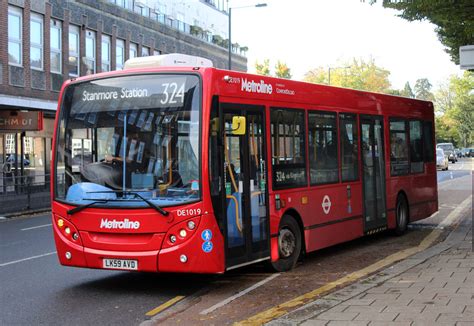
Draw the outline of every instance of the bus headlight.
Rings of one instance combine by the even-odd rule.
[[[163,249],[168,248],[174,246],[178,246],[189,240],[193,238],[199,227],[200,217],[201,216],[197,216],[192,218],[179,222],[174,225],[168,230],[166,235],[165,240],[162,246]]]
[[[186,255],[181,255],[180,257],[180,261],[183,263],[186,263],[188,259]]]
[[[194,230],[196,225],[194,221],[188,221],[187,226],[190,230]]]

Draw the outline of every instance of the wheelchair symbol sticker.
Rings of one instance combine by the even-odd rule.
[[[207,253],[211,252],[213,249],[213,243],[211,241],[207,241],[202,244],[202,250]]]
[[[209,229],[207,229],[203,231],[201,235],[203,241],[209,241],[211,240],[213,235],[212,236],[212,231]]]

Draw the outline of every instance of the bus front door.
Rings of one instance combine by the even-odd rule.
[[[369,234],[372,231],[382,230],[386,228],[387,222],[385,188],[385,167],[383,133],[383,121],[382,117],[374,116],[361,116],[360,121],[362,154],[364,210],[365,226],[364,231]]]
[[[269,241],[269,225],[267,201],[267,173],[266,168],[264,108],[255,106],[223,104],[221,114],[223,118],[222,133],[224,148],[223,162],[224,168],[225,204],[226,268],[231,269],[270,258]],[[233,132],[232,120],[236,115],[245,117],[246,129],[244,134],[238,135]]]

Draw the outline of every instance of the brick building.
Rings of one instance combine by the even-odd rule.
[[[0,6],[0,56],[0,194],[16,189],[17,184],[27,178],[29,183],[47,183],[48,179],[53,128],[58,96],[62,84],[66,79],[104,71],[122,69],[124,62],[131,57],[171,53],[175,52],[201,56],[212,60],[215,66],[222,68],[227,67],[227,48],[225,31],[227,16],[224,0],[193,0],[188,2],[168,0],[43,0],[2,0]],[[244,55],[245,48],[234,47],[233,69],[245,71],[247,67],[247,60]],[[214,19],[217,24],[211,24]]]

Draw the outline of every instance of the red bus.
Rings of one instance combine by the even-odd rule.
[[[388,229],[402,235],[409,223],[429,216],[438,209],[434,132],[433,103],[405,98],[216,69],[207,60],[181,55],[169,55],[165,57],[134,58],[128,62],[125,70],[110,72],[69,80],[62,86],[57,115],[53,148],[52,181],[52,214],[55,240],[60,264],[91,268],[167,272],[216,273],[266,260],[279,272],[293,268],[301,254]]]

